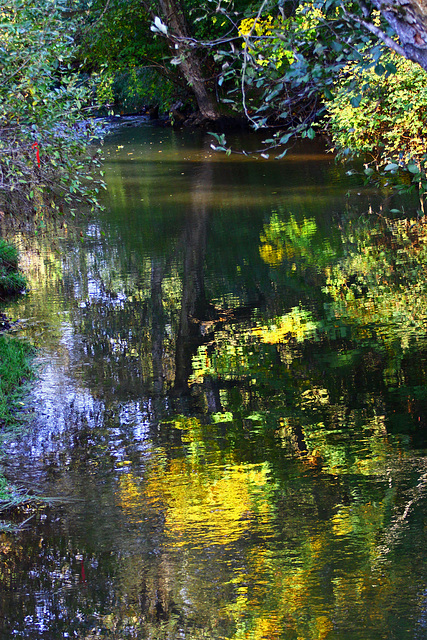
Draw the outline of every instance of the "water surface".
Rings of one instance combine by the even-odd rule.
[[[56,639],[61,638],[262,640],[334,640],[421,639],[427,636],[427,567],[424,541],[427,479],[426,446],[426,378],[427,350],[426,231],[410,202],[400,203],[349,178],[319,146],[295,147],[283,161],[214,153],[207,136],[144,127],[111,133],[104,146],[107,187],[105,211],[72,224],[43,222],[37,229],[15,229],[12,235],[20,244],[32,291],[7,311],[23,320],[19,336],[31,338],[40,348],[39,377],[26,410],[33,413],[28,434],[12,439],[3,455],[6,472],[17,483],[54,498],[51,505],[19,517],[33,517],[21,531],[0,537],[0,626],[2,638]],[[390,211],[404,207],[405,215]]]

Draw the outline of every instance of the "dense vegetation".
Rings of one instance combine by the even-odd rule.
[[[425,140],[423,132],[425,105],[424,17],[407,2],[400,13],[382,10],[377,2],[366,3],[337,0],[314,0],[289,3],[267,0],[250,2],[205,0],[199,4],[191,0],[147,0],[143,2],[115,0],[106,3],[95,0],[88,12],[88,28],[91,38],[83,43],[86,69],[101,74],[99,98],[125,113],[146,106],[169,113],[172,123],[183,122],[192,108],[211,123],[211,130],[218,131],[212,122],[228,122],[228,117],[243,118],[255,129],[265,128],[274,133],[266,136],[264,153],[284,154],[294,135],[312,138],[318,133],[327,134],[331,148],[345,161],[364,154],[366,176],[402,186],[401,171],[410,172],[405,188],[420,190],[420,205],[422,212],[425,187]],[[217,149],[228,149],[226,138],[217,134]]]
[[[367,175],[378,172],[394,183],[401,170],[410,170],[413,187],[425,191],[425,162],[423,129],[425,108],[424,73],[425,63],[424,16],[408,1],[396,20],[397,11],[380,13],[378,4],[333,0],[315,0],[287,3],[280,0],[222,0],[81,0],[71,3],[67,0],[6,0],[1,7],[2,50],[0,94],[1,168],[0,191],[4,207],[14,211],[30,210],[42,212],[98,206],[97,196],[103,181],[98,171],[99,155],[93,144],[97,134],[93,114],[109,111],[135,113],[147,108],[169,114],[174,125],[197,113],[192,122],[208,121],[215,131],[231,118],[244,119],[255,128],[269,128],[263,153],[283,154],[294,135],[312,138],[317,132],[329,135],[330,145],[344,159],[368,152]],[[218,135],[218,148],[227,148],[226,140]]]
[[[4,240],[0,238],[0,299],[4,299],[7,296],[13,295],[22,292],[26,285],[26,281],[25,278],[18,268],[18,263],[19,259],[18,252],[15,247]]]
[[[80,23],[68,10],[69,3],[64,0],[6,0],[0,7],[0,24],[2,40],[0,95],[0,195],[3,209],[21,214],[29,210],[40,212],[63,211],[65,205],[73,211],[84,202],[85,206],[96,205],[96,196],[100,185],[89,172],[97,163],[97,151],[90,147],[95,135],[95,125],[91,117],[92,85],[85,82],[75,61],[75,39]]]

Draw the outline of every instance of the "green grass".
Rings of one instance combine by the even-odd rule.
[[[22,400],[26,393],[29,381],[34,377],[32,361],[35,350],[31,345],[24,341],[6,334],[0,334],[0,455],[4,455],[2,449],[7,433],[23,423]],[[23,291],[27,284],[25,278],[18,268],[19,256],[16,248],[0,238],[0,299],[4,300]],[[11,485],[2,473],[0,467],[0,512],[17,506],[25,500],[26,496],[24,492]],[[10,526],[0,521],[0,531]]]
[[[28,343],[4,334],[0,334],[0,431],[16,422],[17,416],[18,404],[24,392],[24,383],[33,377],[33,372],[31,366],[31,355],[34,349]],[[0,298],[4,299],[22,292],[27,283],[25,277],[19,270],[19,253],[15,246],[0,238]]]
[[[0,429],[12,426],[18,422],[18,411],[21,405],[19,404],[25,392],[25,383],[32,379],[34,374],[31,364],[32,357],[34,350],[32,346],[25,342],[9,336],[0,335]]]
[[[22,400],[27,391],[27,385],[34,375],[31,364],[34,353],[34,348],[24,341],[5,335],[0,335],[0,455],[5,455],[2,446],[10,431],[22,424],[23,420],[22,407]],[[4,512],[17,507],[28,499],[26,492],[12,485],[5,477],[0,467],[0,513]],[[12,525],[0,520],[0,531],[10,529]]]
[[[23,291],[27,284],[24,275],[18,270],[19,254],[16,248],[0,237],[0,298],[4,299],[9,296],[15,295]]]
[[[34,375],[31,363],[34,352],[34,348],[27,343],[11,336],[0,335],[0,454],[4,439],[8,432],[23,423],[22,408],[22,399],[27,391],[27,385]],[[2,473],[0,467],[0,512],[18,506],[25,498],[23,492],[9,483]],[[0,530],[7,528],[7,524],[0,521]]]

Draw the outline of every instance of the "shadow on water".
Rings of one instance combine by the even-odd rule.
[[[2,226],[20,245],[32,292],[7,311],[22,320],[20,333],[40,346],[40,375],[26,409],[34,414],[27,433],[10,439],[2,458],[7,475],[16,482],[57,499],[50,506],[37,509],[24,531],[0,536],[0,638],[103,638],[268,640],[331,640],[422,639],[426,632],[426,558],[423,544],[427,469],[425,454],[427,345],[426,232],[421,220],[411,218],[412,204],[367,189],[344,175],[332,158],[314,145],[297,148],[283,162],[214,154],[204,136],[145,127],[111,134],[104,147],[108,191],[105,211],[73,225],[45,223],[44,233]],[[405,217],[389,212],[404,206]]]

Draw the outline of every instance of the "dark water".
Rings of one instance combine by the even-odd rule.
[[[23,320],[20,336],[29,336],[40,348],[38,379],[27,411],[33,411],[29,432],[8,442],[3,461],[7,475],[17,483],[52,497],[51,505],[19,516],[32,518],[20,532],[0,536],[0,638],[93,638],[272,640],[420,640],[427,637],[426,490],[427,232],[408,203],[404,215],[390,211],[403,205],[354,182],[317,146],[295,149],[282,162],[216,154],[200,136],[146,127],[111,134],[104,147],[108,188],[106,211],[81,223],[40,227],[37,234],[16,230],[32,292],[8,311]]]

